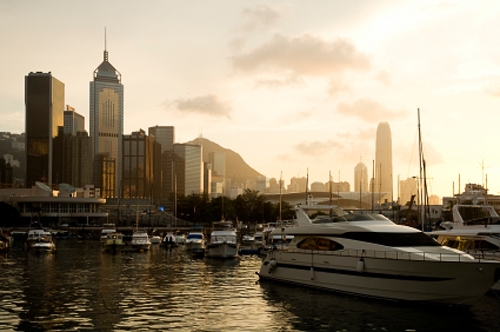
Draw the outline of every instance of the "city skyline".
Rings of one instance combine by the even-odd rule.
[[[354,168],[360,160],[367,166],[371,178],[377,125],[385,121],[390,125],[393,142],[393,189],[396,197],[398,181],[418,175],[417,108],[421,110],[421,126],[430,195],[449,196],[462,190],[465,183],[487,184],[492,194],[500,193],[500,159],[487,144],[495,141],[495,121],[491,121],[500,95],[499,48],[493,39],[498,24],[495,19],[500,9],[499,5],[483,2],[456,1],[451,3],[382,1],[374,3],[318,2],[315,6],[295,1],[266,3],[219,1],[201,4],[151,2],[150,6],[112,1],[105,3],[90,1],[83,4],[41,4],[6,2],[0,4],[0,39],[5,48],[0,56],[3,65],[2,80],[10,83],[0,88],[1,131],[24,132],[24,76],[31,72],[50,72],[65,84],[65,102],[86,118],[86,130],[90,129],[88,83],[104,49],[104,30],[107,26],[107,49],[112,56],[112,63],[123,75],[123,84],[127,90],[124,97],[124,134],[155,126],[175,126],[177,143],[184,143],[201,135],[240,154],[250,166],[269,178],[309,177],[310,182],[327,182],[330,170],[334,181],[348,181],[354,189]],[[21,19],[27,23],[15,30],[10,27]],[[104,13],[119,9],[111,16]]]

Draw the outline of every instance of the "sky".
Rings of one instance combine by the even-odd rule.
[[[398,194],[397,181],[420,175],[418,140],[419,136],[418,108],[420,112],[420,133],[430,195],[450,196],[468,183],[486,184],[491,194],[500,194],[500,154],[497,149],[500,96],[500,44],[498,40],[500,5],[497,1],[401,1],[319,1],[150,0],[146,2],[123,0],[34,1],[0,0],[0,131],[24,133],[24,77],[30,72],[49,72],[65,84],[65,102],[85,117],[87,131],[89,115],[89,83],[103,59],[105,40],[110,62],[121,74],[124,87],[125,134],[155,126],[175,126],[175,142],[183,143],[201,136],[238,153],[254,169],[269,178],[283,178],[288,185],[291,177],[309,177],[309,183],[319,181],[348,181],[354,191],[354,166],[363,161],[372,175],[377,125],[382,122],[389,122],[392,138],[394,197]]]

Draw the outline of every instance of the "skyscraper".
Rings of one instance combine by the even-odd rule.
[[[121,83],[121,74],[108,62],[108,53],[105,46],[103,62],[99,66],[94,72],[94,79],[90,84],[90,134],[93,146],[94,160],[115,159],[115,171],[114,190],[112,191],[108,188],[102,188],[101,192],[109,195],[113,192],[115,197],[118,197],[120,190],[122,174],[122,142],[124,119],[124,89]],[[103,169],[102,165],[94,165],[94,183],[100,182],[104,185],[109,182],[98,181],[102,176],[98,171]],[[102,196],[105,198],[110,196]]]
[[[174,178],[174,160],[173,147],[175,140],[175,128],[172,126],[157,126],[153,127],[148,127],[148,133],[152,138],[161,145],[161,155],[154,158],[160,158],[159,176],[155,176],[155,190],[160,188],[161,192],[159,195],[161,205],[165,206],[171,203],[173,208]]]
[[[354,172],[354,191],[357,192],[367,192],[368,190],[368,173],[366,165],[360,161],[355,167]]]
[[[84,120],[85,122],[85,120],[83,116],[75,111],[75,109],[69,105],[66,105],[66,109],[64,112],[64,132],[65,134],[69,134],[76,135],[77,132],[81,132],[85,130]]]
[[[202,148],[200,145],[183,144],[174,144],[175,164],[175,171],[177,187],[177,193],[186,196],[192,194],[198,194],[202,193],[203,183],[203,171]]]
[[[392,199],[393,187],[392,148],[392,140],[390,127],[387,122],[382,122],[378,124],[376,140],[375,163],[375,179],[373,191],[377,194],[376,196],[379,203],[383,203],[385,199],[389,201]]]
[[[159,171],[159,165],[155,165],[155,154],[159,157],[160,151],[160,144],[151,137],[146,135],[142,129],[129,135],[124,135],[123,142],[123,167],[124,165],[122,184],[124,198],[138,198],[136,197],[149,198],[156,197],[160,188],[155,188],[154,183],[156,180],[155,171]],[[159,186],[160,181],[157,181]]]
[[[65,95],[64,84],[49,73],[36,72],[36,73],[31,72],[25,78],[25,95],[26,117],[25,121],[26,143],[26,186],[30,187],[34,185],[36,181],[44,182],[51,186],[53,179],[53,158],[57,158],[53,151],[53,140],[58,134],[58,126],[63,126],[64,99]]]
[[[161,144],[161,152],[169,151],[173,151],[173,147],[175,136],[174,126],[157,126],[153,127],[148,127],[148,135],[153,136],[155,141]]]

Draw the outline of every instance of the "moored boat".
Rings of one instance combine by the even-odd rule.
[[[481,195],[481,191],[471,190],[466,190],[463,200],[470,203],[460,202],[452,207],[452,212],[453,220],[441,222],[439,228],[427,233],[431,236],[440,244],[446,246],[463,251],[477,258],[490,259],[500,261],[500,217],[492,206],[488,204],[485,198],[485,193]],[[500,281],[491,287],[494,290],[500,291]]]
[[[443,246],[421,231],[411,227],[395,224],[380,214],[358,213],[347,213],[338,207],[312,206],[297,206],[295,219],[292,227],[277,227],[272,234],[285,236],[294,235],[293,239],[287,246],[271,248],[264,260],[258,273],[260,279],[319,288],[362,296],[403,301],[466,306],[471,306],[484,295],[500,276],[500,263],[476,259],[464,252]],[[333,217],[316,221],[311,220],[305,210],[317,211],[326,208],[334,212]]]
[[[114,254],[115,254],[122,251],[127,247],[123,239],[123,234],[120,232],[113,232],[107,234],[106,240],[103,245],[105,253],[106,252],[110,252]]]
[[[151,246],[151,242],[149,238],[148,233],[145,231],[136,230],[132,235],[131,244],[132,249],[136,251],[149,251]]]
[[[203,255],[205,254],[206,246],[206,239],[205,235],[201,232],[190,232],[186,237],[185,244],[184,246],[186,251],[194,255]]]
[[[41,228],[35,229],[29,229],[27,237],[27,244],[29,249],[35,252],[44,252],[49,253],[54,251],[56,247],[52,237],[51,233]]]
[[[219,258],[224,259],[229,258],[233,258],[237,257],[238,253],[239,246],[237,233],[231,221],[219,221],[213,223],[213,227],[210,236],[210,238],[206,246],[206,253],[207,257],[214,258]]]

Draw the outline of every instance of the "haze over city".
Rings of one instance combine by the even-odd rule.
[[[419,175],[417,109],[421,111],[421,129],[427,167],[429,194],[443,196],[458,192],[459,174],[462,191],[465,183],[488,183],[489,193],[500,193],[500,157],[492,146],[497,139],[495,114],[500,96],[500,47],[497,42],[499,3],[488,1],[392,1],[362,2],[332,1],[279,1],[265,2],[243,1],[150,1],[146,5],[132,1],[53,1],[42,3],[31,1],[1,1],[0,6],[1,77],[0,102],[1,130],[21,134],[25,129],[24,78],[30,72],[49,72],[65,84],[65,102],[85,117],[87,132],[89,128],[89,85],[94,71],[102,61],[105,39],[110,62],[121,74],[124,87],[125,134],[157,125],[175,126],[177,143],[189,141],[200,135],[240,154],[249,165],[269,178],[305,177],[309,173],[310,182],[326,182],[330,171],[334,181],[348,181],[353,191],[354,168],[361,159],[372,173],[377,125],[388,121],[392,134],[394,193],[398,179]]]

